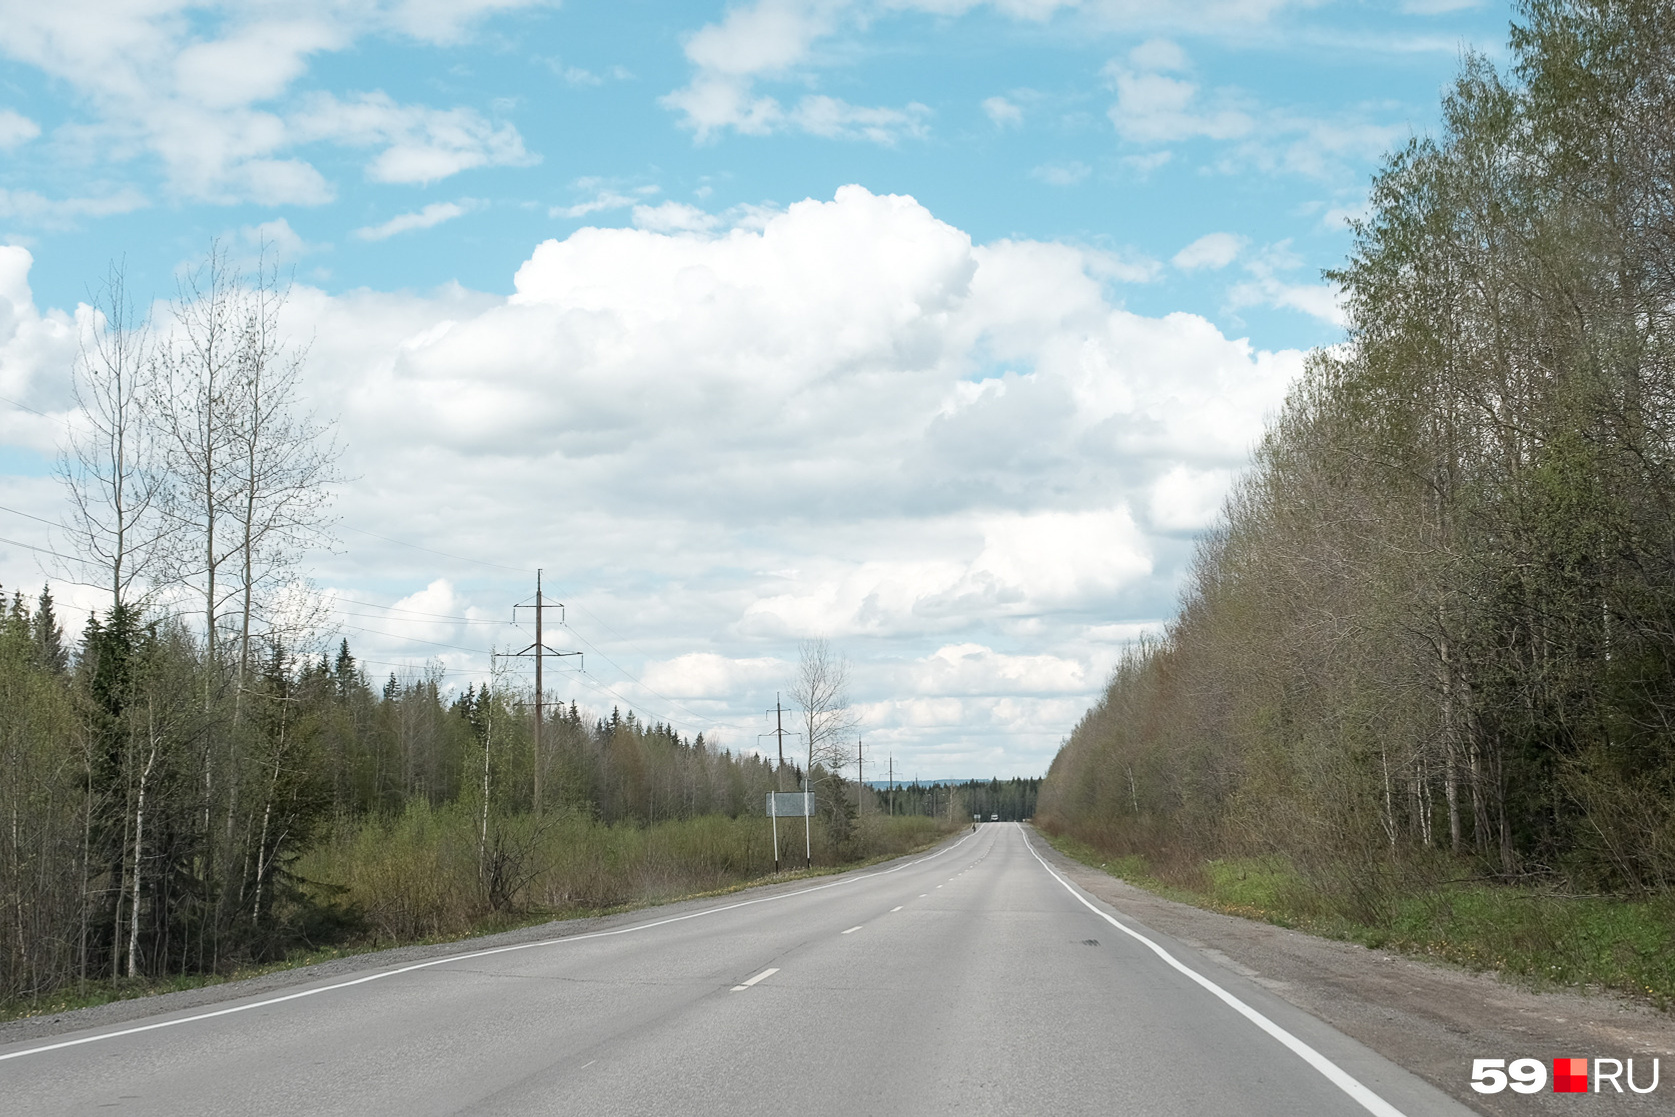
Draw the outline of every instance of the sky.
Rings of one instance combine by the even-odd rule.
[[[65,499],[52,466],[74,417],[70,383],[90,300],[114,261],[163,323],[181,279],[215,242],[245,265],[265,251],[292,281],[283,326],[306,357],[303,393],[344,447],[334,543],[303,560],[335,618],[320,639],[346,638],[374,681],[440,669],[456,688],[485,677],[491,652],[526,647],[536,569],[564,612],[546,642],[569,656],[546,673],[551,694],[601,715],[615,705],[738,750],[765,748],[776,693],[789,690],[801,640],[826,639],[847,661],[869,770],[930,779],[1041,774],[1129,644],[1172,616],[1194,547],[1311,349],[1343,338],[1337,294],[1320,273],[1340,263],[1385,153],[1438,127],[1440,97],[1467,51],[1502,60],[1511,7],[1486,0],[1099,2],[1048,0],[752,0],[734,4],[513,0],[291,0],[287,4],[164,0],[0,0],[0,585],[32,595],[49,579],[73,629],[99,600],[60,560]]]

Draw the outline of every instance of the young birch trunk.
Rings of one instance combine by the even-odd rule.
[[[256,876],[252,912],[252,926],[258,926],[262,901],[263,885],[267,866],[266,857],[267,838],[271,819],[272,801],[272,787],[264,805],[263,817],[257,851]],[[277,780],[278,766],[276,763],[274,777],[275,784]]]
[[[1439,639],[1440,677],[1442,700],[1444,759],[1444,790],[1447,809],[1452,853],[1459,854],[1461,843],[1461,824],[1458,787],[1458,751],[1457,716],[1455,708],[1453,666],[1450,660],[1450,642],[1444,633]],[[1443,619],[1439,608],[1438,622],[1441,629]]]
[[[159,741],[152,702],[148,698],[148,756],[141,770],[137,793],[134,820],[134,845],[130,923],[127,950],[127,972],[129,977],[138,976],[138,942],[141,917],[141,895],[143,872],[145,810],[148,780],[157,757]]]

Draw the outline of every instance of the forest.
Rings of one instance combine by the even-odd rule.
[[[1329,276],[1345,293],[1347,339],[1313,356],[1196,555],[1177,616],[1158,637],[1132,650],[1056,756],[1041,793],[1040,821],[1106,854],[1204,866],[1229,857],[1269,858],[1338,910],[1364,923],[1387,922],[1415,892],[1472,883],[1534,889],[1543,896],[1659,899],[1675,885],[1675,191],[1675,9],[1652,0],[1525,0],[1503,69],[1468,56],[1443,101],[1441,130],[1393,152],[1376,177],[1347,262]]]
[[[773,872],[772,838],[762,805],[767,789],[794,787],[802,774],[619,711],[589,721],[575,705],[557,705],[543,718],[542,800],[535,802],[533,723],[527,687],[444,688],[437,673],[371,684],[344,641],[335,656],[296,656],[273,644],[236,696],[182,624],[119,612],[91,618],[78,643],[67,645],[47,590],[33,603],[14,592],[0,627],[0,804],[0,890],[6,1003],[29,1003],[69,984],[224,972],[309,947],[457,935],[533,916],[591,911],[734,885]],[[940,805],[904,787],[892,819],[887,795],[820,768],[816,772],[815,864],[839,865],[923,845],[967,815],[966,797],[943,790]]]
[[[810,840],[815,871],[921,847],[954,827],[968,810],[958,793],[936,802],[903,794],[896,814],[873,790],[842,778],[855,746],[844,659],[822,641],[808,642],[787,693],[797,699],[804,765],[781,766],[615,708],[605,717],[554,702],[501,670],[460,690],[434,666],[371,680],[344,639],[330,640],[330,614],[305,577],[307,555],[329,544],[338,451],[330,425],[302,408],[298,380],[306,355],[278,329],[286,290],[271,267],[240,272],[218,245],[184,281],[165,322],[136,313],[119,268],[105,282],[73,376],[80,419],[58,464],[66,498],[64,575],[103,596],[78,635],[66,635],[50,588],[0,595],[0,1008],[7,1013],[219,975],[329,947],[346,949],[449,936],[736,886],[775,871],[765,792],[810,782],[820,804]]]

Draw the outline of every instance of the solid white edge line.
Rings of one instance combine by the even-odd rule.
[[[253,1002],[197,1014],[0,1054],[0,1062],[22,1057],[185,1024],[243,1012],[359,985],[427,968],[511,952],[627,934],[760,904],[774,902],[884,876],[937,858],[952,851],[969,838],[969,833],[951,845],[928,855],[882,871],[843,877],[836,881],[766,897],[762,897],[631,926],[468,952],[377,972],[348,980]]]
[[[1021,828],[1026,846],[1043,868],[1082,904],[1114,927],[1146,946],[1167,964],[1204,988],[1292,1051],[1368,1111],[1380,1117],[1405,1117],[1404,1114],[1312,1047],[1213,981],[1182,963],[1152,939],[1128,927],[1097,907],[1074,886],[1060,875],[1035,849],[1027,834]]]

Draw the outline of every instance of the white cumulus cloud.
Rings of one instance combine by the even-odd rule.
[[[754,748],[775,690],[785,690],[800,638],[827,636],[851,659],[868,741],[931,774],[1038,772],[1098,689],[1125,632],[1142,630],[1170,612],[1190,522],[1216,503],[1303,361],[1300,352],[1260,352],[1189,313],[1150,317],[1124,309],[1108,289],[1115,258],[1077,245],[1011,239],[978,244],[910,198],[850,187],[730,224],[698,209],[648,206],[640,228],[583,228],[535,247],[503,296],[450,287],[419,293],[293,291],[285,320],[292,336],[309,339],[309,402],[337,420],[351,483],[341,495],[344,553],[317,556],[316,577],[346,614],[355,649],[370,664],[441,657],[458,679],[486,671],[488,649],[528,645],[529,630],[492,627],[531,592],[537,566],[567,620],[546,630],[552,647],[585,652],[547,674],[557,696],[599,710],[619,703],[738,748]],[[46,411],[74,334],[68,315],[33,308],[22,250],[0,250],[0,392]]]

